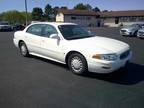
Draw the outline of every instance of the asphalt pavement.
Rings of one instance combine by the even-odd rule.
[[[74,74],[70,72],[66,66],[61,64],[44,59],[38,57],[32,56],[27,58],[21,56],[18,49],[14,46],[13,41],[13,32],[0,32],[0,108],[144,108],[144,39],[140,39],[133,37],[124,37],[120,36],[118,28],[95,28],[97,29],[92,29],[97,35],[104,36],[111,38],[117,39],[126,42],[130,45],[133,52],[133,57],[130,64],[128,66],[127,72],[119,72],[107,75],[105,75],[90,73],[85,76],[79,76]]]

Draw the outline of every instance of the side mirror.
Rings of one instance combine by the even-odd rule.
[[[50,38],[60,40],[60,36],[59,38],[58,34],[52,34],[51,33]]]

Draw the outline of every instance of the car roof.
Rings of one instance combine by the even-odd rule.
[[[35,24],[49,24],[54,26],[65,25],[78,25],[74,23],[59,22],[35,22],[37,23],[32,23],[32,25]]]

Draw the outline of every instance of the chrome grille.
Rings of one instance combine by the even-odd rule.
[[[144,34],[144,32],[139,31],[138,34],[139,36],[143,36]]]
[[[140,31],[137,33],[144,34],[144,32]]]
[[[126,32],[126,30],[121,30],[122,33]]]

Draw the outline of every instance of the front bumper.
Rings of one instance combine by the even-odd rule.
[[[115,71],[123,67],[128,63],[126,62],[129,62],[132,56],[132,52],[130,52],[129,56],[126,58],[121,60],[119,59],[115,61],[102,61],[104,62],[92,60],[88,62],[88,71],[98,73],[110,73]]]
[[[125,31],[125,32],[120,31],[120,34],[124,36],[128,36],[132,35],[132,32]]]
[[[137,37],[144,38],[144,32],[142,33],[137,33]]]

